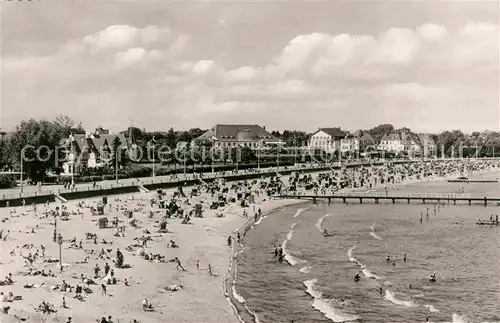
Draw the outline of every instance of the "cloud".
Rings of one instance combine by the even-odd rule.
[[[158,42],[168,35],[171,30],[167,27],[162,28],[152,25],[147,26],[144,28],[140,29],[136,27],[128,25],[114,25],[107,27],[105,30],[83,37],[83,43],[90,46],[91,50],[96,51],[109,48],[121,48],[134,45],[135,44],[150,44]]]
[[[134,47],[136,48],[131,48],[126,51],[115,54],[115,63],[118,68],[123,68],[135,64],[137,64],[146,60],[157,60],[161,59],[162,55],[158,50],[154,50],[148,51],[143,48],[139,47]]]
[[[425,24],[417,28],[417,32],[420,36],[423,39],[430,42],[439,42],[443,40],[447,35],[447,29],[443,26],[432,24]]]
[[[198,75],[206,74],[212,71],[215,67],[215,62],[210,60],[201,60],[192,65],[192,72],[193,72]]]
[[[187,124],[186,117],[193,114],[197,119],[188,118],[192,124],[221,121],[230,122],[230,118],[242,121],[284,117],[280,111],[294,112],[286,118],[300,124],[304,122],[326,122],[360,124],[363,117],[369,118],[365,123],[390,122],[399,115],[404,115],[409,126],[418,121],[422,125],[429,111],[440,111],[439,115],[455,114],[457,104],[476,107],[491,114],[498,110],[498,24],[480,23],[468,23],[457,29],[426,23],[414,29],[391,28],[378,34],[310,33],[290,37],[279,50],[256,65],[242,59],[240,64],[203,52],[195,37],[182,33],[167,26],[147,26],[143,28],[127,25],[114,25],[93,34],[69,39],[51,54],[3,57],[4,75],[4,114],[11,119],[19,109],[15,107],[32,105],[59,112],[71,106],[75,96],[92,96],[100,92],[108,100],[106,117],[116,116],[114,123],[127,122],[127,115],[136,115],[146,126],[163,116],[183,125]],[[96,114],[84,114],[81,118],[94,118],[102,108],[98,101],[84,102],[88,112],[95,108]],[[462,117],[467,113],[465,108],[460,112]],[[149,108],[137,109],[145,105]]]
[[[135,27],[127,25],[114,25],[110,26],[104,30],[91,35],[86,36],[82,39],[84,43],[97,48],[122,47],[133,44],[139,34],[139,30]]]

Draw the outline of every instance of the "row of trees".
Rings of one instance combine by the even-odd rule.
[[[58,149],[62,139],[68,138],[70,134],[81,134],[86,133],[81,124],[67,116],[61,115],[52,121],[31,119],[20,123],[14,132],[6,135],[2,134],[0,141],[0,169],[4,170],[8,169],[20,171],[21,166],[20,161],[23,148],[26,159],[23,165],[23,171],[34,181],[41,180],[48,172],[59,173],[64,159],[64,150]],[[151,145],[170,148],[169,156],[158,156],[160,152],[156,151],[155,158],[163,161],[163,165],[174,164],[179,164],[179,156],[183,156],[186,165],[192,166],[211,163],[211,155],[202,155],[203,151],[192,144],[193,140],[202,134],[205,130],[198,128],[193,128],[186,131],[176,131],[172,128],[165,132],[149,132],[133,127],[122,131],[128,141],[132,140],[135,145],[143,151],[147,151]],[[485,131],[466,134],[458,130],[454,130],[431,135],[436,144],[438,156],[459,156],[459,149],[463,152],[465,157],[469,155],[488,156],[500,156],[500,132]],[[238,150],[234,149],[225,153],[229,157],[222,162],[229,163],[237,160],[241,163],[256,163],[259,158],[261,163],[276,162],[278,154],[281,162],[288,162],[297,158],[289,152],[270,149],[259,153],[259,157],[250,148],[242,148]],[[273,135],[280,138],[284,142],[285,146],[294,147],[300,146],[309,141],[311,134],[302,131],[292,130],[286,130],[282,132],[272,131]],[[118,164],[122,169],[132,162],[122,150],[117,162],[118,147],[123,143],[116,140],[112,142],[108,153],[112,155],[109,165],[112,169]],[[412,133],[410,128],[395,129],[392,124],[383,124],[367,130],[376,142],[379,142],[385,134],[397,131]],[[24,149],[29,146],[37,147],[38,157],[33,149]],[[464,149],[459,147],[470,147]]]

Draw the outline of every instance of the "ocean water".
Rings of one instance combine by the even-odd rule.
[[[245,307],[256,315],[258,322],[425,322],[426,318],[431,322],[500,322],[500,226],[476,226],[477,219],[489,219],[490,215],[500,213],[499,207],[493,204],[487,207],[480,205],[425,204],[417,203],[376,204],[366,203],[362,204],[319,203],[315,205],[307,203],[269,215],[247,233],[244,240],[245,250],[238,255],[236,280],[233,292],[245,300]],[[468,184],[437,182],[427,182],[391,189],[402,192],[427,193],[457,193],[476,195],[500,196],[500,184]],[[287,260],[279,264],[273,256],[274,246],[283,246]],[[472,178],[496,178],[498,174],[483,174]],[[325,228],[335,235],[325,238],[321,233]],[[433,283],[428,278],[436,271],[437,281]],[[353,276],[360,272],[361,280],[354,283]],[[391,262],[385,261],[388,254]]]

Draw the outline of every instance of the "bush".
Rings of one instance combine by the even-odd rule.
[[[124,177],[131,178],[147,177],[152,176],[152,170],[151,168],[138,165],[131,164],[126,168],[120,171],[120,172]]]
[[[0,175],[0,189],[11,188],[16,186],[16,182],[14,178],[12,176],[4,175]]]

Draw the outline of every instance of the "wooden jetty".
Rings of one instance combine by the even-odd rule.
[[[466,202],[471,205],[475,202],[479,202],[485,206],[494,202],[500,202],[500,197],[473,196],[469,196],[457,194],[422,194],[418,193],[400,194],[394,195],[382,193],[369,193],[356,192],[352,193],[344,193],[324,195],[320,194],[307,194],[287,193],[279,195],[278,197],[286,199],[312,199],[315,204],[319,200],[326,200],[330,203],[336,200],[340,200],[346,204],[349,200],[358,201],[361,205],[364,201],[373,202],[377,204],[381,201],[390,201],[394,204],[398,201],[406,201],[409,205],[412,201],[424,203],[439,203],[448,202],[448,205],[452,203],[455,205],[459,202]]]
[[[476,180],[460,179],[456,179],[454,180],[447,180],[447,182],[452,183],[497,183],[500,181],[496,180]]]
[[[485,225],[494,226],[499,225],[499,222],[497,221],[484,221],[480,220],[475,224],[480,225]]]

